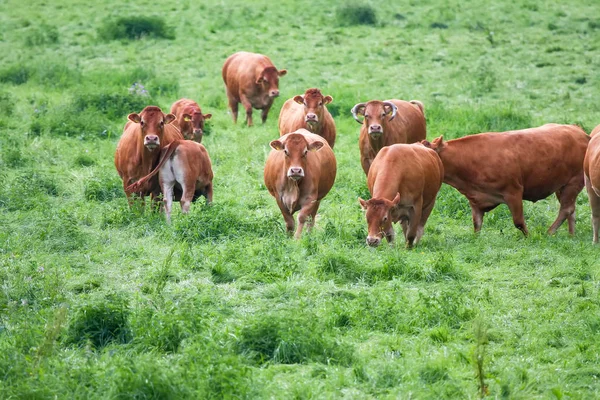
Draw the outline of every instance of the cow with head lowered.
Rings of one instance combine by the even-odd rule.
[[[287,133],[303,128],[324,138],[333,150],[336,136],[336,128],[333,118],[327,109],[326,105],[332,102],[333,98],[329,95],[325,96],[316,88],[306,89],[304,95],[298,95],[286,101],[281,109],[279,117],[279,130],[281,136]]]
[[[512,216],[514,225],[525,235],[529,235],[523,212],[523,199],[535,202],[555,193],[560,204],[558,216],[548,230],[549,235],[554,233],[566,219],[570,235],[574,234],[576,198],[584,185],[583,163],[590,137],[579,127],[571,125],[547,124],[539,127],[505,132],[482,133],[445,141],[441,136],[431,142],[423,141],[424,145],[433,149],[437,152],[444,166],[444,183],[451,185],[467,198],[470,204],[475,233],[480,231],[485,213],[492,210],[500,204],[507,204]]]
[[[115,155],[115,166],[123,182],[123,185],[128,201],[133,193],[137,193],[141,198],[150,194],[153,198],[161,193],[157,178],[150,180],[133,192],[129,191],[127,187],[139,179],[150,173],[158,161],[161,149],[172,142],[183,138],[180,132],[172,123],[176,117],[172,114],[165,115],[159,107],[153,106],[146,106],[140,114],[132,113],[127,116],[129,120],[124,127],[124,131],[118,143]]]
[[[362,125],[358,142],[360,150],[360,162],[366,175],[370,174],[369,169],[377,154],[383,147],[398,143],[415,143],[425,139],[426,133],[425,114],[423,114],[423,103],[417,100],[406,101],[400,100],[372,100],[366,103],[359,103],[352,107],[352,115],[357,122]],[[361,121],[359,115],[364,117]]]
[[[308,228],[312,227],[321,201],[333,186],[336,174],[336,160],[333,152],[325,140],[320,136],[311,133],[304,129],[300,129],[270,142],[271,151],[267,158],[264,170],[264,182],[269,192],[275,199],[283,215],[288,233],[292,233],[295,225],[293,215],[297,211],[299,211],[297,228],[295,234],[296,239],[300,238],[304,225],[308,222]]]
[[[419,241],[423,234],[425,225],[432,210],[444,176],[444,170],[442,162],[436,152],[418,143],[411,144],[396,144],[384,147],[377,155],[369,171],[368,178],[368,188],[373,198],[367,201],[359,198],[360,205],[366,212],[366,217],[368,228],[368,235],[366,241],[369,246],[375,247],[379,245],[384,236],[390,244],[394,239],[395,235],[392,223],[400,222],[403,232],[407,248],[411,248]]]
[[[237,121],[239,103],[241,103],[246,111],[247,126],[252,126],[252,112],[253,108],[262,110],[261,118],[264,124],[275,98],[279,96],[279,78],[287,73],[286,69],[278,70],[269,58],[261,54],[246,52],[237,52],[227,58],[222,69],[222,75],[234,123]]]
[[[592,213],[593,243],[598,243],[598,234],[600,227],[600,125],[597,125],[590,134],[591,138],[586,153],[584,161],[585,184],[588,195]]]
[[[173,123],[177,126],[185,139],[192,140],[198,143],[201,143],[203,138],[205,121],[211,118],[213,114],[203,114],[199,105],[193,100],[182,98],[173,103],[170,111],[176,118]]]
[[[366,103],[359,103],[352,108],[351,112],[355,120],[362,124],[359,139],[359,145],[362,168],[367,176],[369,169],[377,153],[385,146],[400,143],[410,144],[426,139],[426,123],[422,103],[416,100],[406,101],[393,99],[384,101],[373,100]],[[363,121],[357,116],[363,115]]]

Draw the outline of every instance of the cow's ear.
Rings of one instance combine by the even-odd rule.
[[[431,142],[430,142],[426,140],[422,140],[420,143],[424,146],[428,148],[432,148],[432,146]]]
[[[332,102],[333,100],[332,96],[328,95],[323,98],[323,104],[326,105]]]
[[[256,84],[261,84],[264,80],[265,82],[264,75],[264,71],[256,80]]]
[[[311,151],[316,151],[320,150],[323,146],[324,145],[323,142],[317,141],[314,142],[308,145],[308,150]]]
[[[368,205],[367,201],[366,201],[359,197],[358,199],[359,203],[360,204],[362,209],[366,211],[367,209],[367,205]]]
[[[136,123],[140,123],[141,121],[141,117],[136,113],[132,113],[128,115],[128,119],[133,122]]]
[[[279,76],[285,76],[287,74],[287,70],[285,69],[281,69],[283,70],[279,70],[278,73]]]
[[[443,139],[443,136],[440,136],[432,141],[431,144],[431,148],[437,152],[439,153],[442,150],[446,147],[446,143]]]
[[[165,124],[169,124],[175,120],[176,118],[177,117],[173,114],[170,113],[166,115],[164,121]]]
[[[203,117],[206,121],[207,120],[211,118],[212,116],[212,114],[208,113],[210,114],[204,114]]]
[[[298,95],[294,97],[293,100],[295,102],[302,105],[303,103],[304,105],[304,100],[303,96],[299,95]]]
[[[189,114],[183,114],[183,121],[188,122],[190,122],[192,120],[192,116]]]
[[[399,204],[401,197],[399,192],[397,192],[397,193],[393,200],[392,201],[393,206],[397,206]]]
[[[274,140],[270,142],[270,147],[275,150],[278,151],[280,151],[284,149],[284,147],[283,143],[279,140]]]

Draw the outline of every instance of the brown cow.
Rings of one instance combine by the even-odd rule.
[[[115,166],[123,182],[123,186],[127,197],[131,204],[130,196],[134,193],[138,193],[141,198],[150,194],[153,198],[161,192],[157,179],[148,181],[134,192],[127,190],[128,186],[150,172],[158,161],[161,149],[175,140],[183,139],[179,130],[171,123],[176,117],[172,114],[164,114],[158,106],[146,106],[140,114],[133,113],[128,115],[129,120],[126,124],[115,153]]]
[[[600,227],[600,124],[594,128],[591,134],[591,139],[588,146],[584,161],[584,165],[585,183],[592,212],[593,239],[593,243],[598,243],[598,231]]]
[[[284,69],[278,71],[269,58],[261,54],[245,52],[238,52],[228,57],[223,66],[222,75],[225,85],[234,123],[237,123],[238,109],[238,103],[242,103],[246,111],[247,126],[252,126],[252,108],[262,109],[262,122],[265,123],[269,111],[275,98],[279,96],[278,82],[280,76],[284,76],[288,72]]]
[[[313,133],[323,137],[328,143],[333,150],[336,136],[336,128],[333,118],[325,106],[332,102],[333,98],[328,95],[324,97],[318,88],[307,89],[304,95],[298,95],[293,98],[286,101],[281,109],[279,117],[279,128],[280,136],[298,129],[303,128],[308,130]]]
[[[480,230],[485,213],[504,203],[508,206],[513,218],[514,225],[527,236],[528,232],[523,215],[523,199],[534,202],[556,193],[560,206],[558,216],[547,232],[553,234],[568,219],[569,233],[574,235],[576,198],[584,185],[583,162],[589,138],[581,128],[571,125],[546,124],[540,127],[504,132],[483,133],[446,141],[441,136],[430,143],[423,140],[423,144],[437,151],[444,165],[445,173],[444,182],[454,187],[468,199],[472,210],[472,215],[475,233]]]
[[[165,212],[167,221],[169,224],[175,187],[182,190],[180,205],[184,214],[188,212],[192,201],[203,195],[206,199],[207,204],[212,202],[213,190],[213,175],[210,158],[205,148],[202,144],[187,140],[178,140],[163,148],[159,162],[152,172],[129,187],[128,190],[135,191],[159,172],[159,180],[165,202]]]
[[[361,164],[366,175],[376,155],[383,147],[398,143],[414,143],[426,139],[426,123],[422,103],[416,100],[406,101],[392,99],[384,101],[373,100],[366,103],[356,104],[351,111],[355,120],[362,124],[359,140],[359,145],[361,156]],[[364,115],[364,120],[360,120],[357,115]]]
[[[287,231],[291,234],[294,229],[294,222],[293,213],[300,210],[295,238],[299,240],[304,225],[308,218],[308,229],[312,227],[321,200],[329,191],[334,184],[336,173],[336,160],[333,152],[325,139],[304,129],[300,129],[294,132],[289,133],[270,143],[272,150],[268,156],[264,171],[264,182],[271,195],[275,198],[285,220]]]
[[[424,226],[433,208],[437,194],[442,184],[444,173],[442,162],[436,152],[419,144],[397,144],[385,147],[378,153],[373,162],[368,175],[368,187],[372,197],[368,202],[359,197],[359,202],[365,211],[368,228],[367,245],[375,247],[379,245],[384,234],[390,244],[394,240],[395,234],[392,224],[400,221],[406,242],[406,247],[410,248],[417,243],[424,233]]]
[[[176,116],[175,124],[180,130],[185,139],[197,141],[197,143],[201,143],[204,131],[205,120],[211,119],[212,114],[203,114],[198,104],[192,100],[183,98],[172,104],[170,112]]]

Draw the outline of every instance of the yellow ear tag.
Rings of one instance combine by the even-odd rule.
[[[191,121],[191,118],[187,117],[184,117],[184,121],[187,122]]]

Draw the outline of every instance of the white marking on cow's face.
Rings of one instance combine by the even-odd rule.
[[[151,151],[160,146],[160,140],[158,135],[146,135],[144,138],[144,145],[147,149]]]
[[[288,169],[287,176],[290,178],[294,180],[298,180],[304,177],[304,169],[301,167],[291,167]]]

